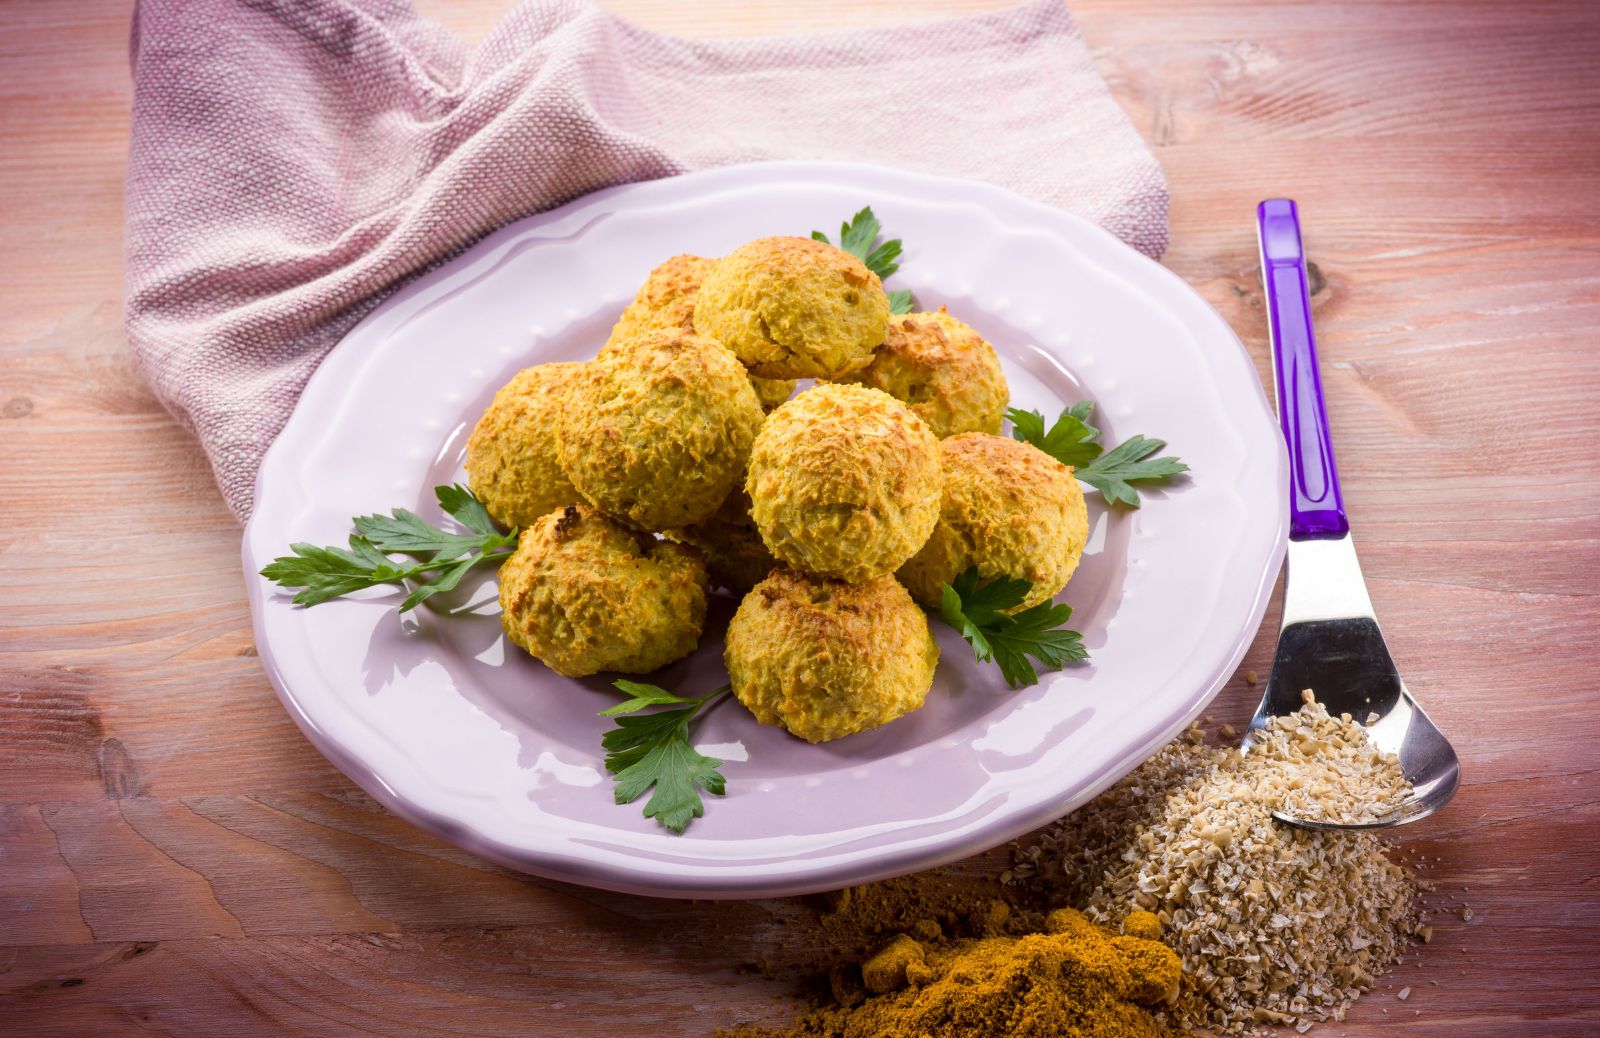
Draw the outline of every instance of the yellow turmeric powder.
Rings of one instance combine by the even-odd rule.
[[[916,899],[894,888],[860,888],[843,896],[833,917],[836,934],[847,924],[839,921],[844,909],[856,908],[869,920],[897,923],[899,931],[850,963],[837,964],[830,978],[833,1005],[806,1012],[787,1028],[742,1027],[727,1038],[1162,1038],[1173,1033],[1158,1010],[1177,996],[1181,972],[1178,957],[1158,940],[1160,922],[1148,913],[1133,913],[1117,936],[1068,908],[1014,920],[1004,902],[978,900],[962,911],[946,905],[922,903],[930,912],[918,918]]]

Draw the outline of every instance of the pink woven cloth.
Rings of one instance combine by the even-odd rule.
[[[645,32],[584,0],[532,0],[513,10],[475,51],[396,0],[145,1],[137,9],[132,46],[134,105],[127,187],[126,319],[129,342],[156,394],[202,442],[226,500],[241,520],[249,515],[258,465],[318,363],[355,324],[398,285],[509,221],[612,184],[761,159],[805,158],[867,161],[989,181],[1090,218],[1153,257],[1167,242],[1167,191],[1159,168],[1099,77],[1067,10],[1056,0],[1039,0],[989,14],[910,27],[767,39],[692,41]]]

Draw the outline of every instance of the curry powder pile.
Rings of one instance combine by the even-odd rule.
[[[1002,900],[970,899],[971,892],[954,883],[947,897],[927,897],[927,891],[894,882],[844,891],[818,925],[840,955],[828,975],[827,1005],[806,1012],[785,1028],[744,1027],[725,1033],[726,1038],[1165,1038],[1172,1033],[1160,1010],[1177,996],[1181,968],[1176,953],[1159,941],[1160,922],[1150,912],[1132,912],[1117,935],[1069,908],[1050,912],[1016,911]],[[851,956],[843,951],[889,925],[901,931],[890,935],[877,933],[867,950]]]

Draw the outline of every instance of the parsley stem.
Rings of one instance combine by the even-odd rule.
[[[696,700],[693,716],[697,718],[703,716],[723,700],[728,697],[731,692],[731,683],[726,683],[707,695]]]
[[[459,562],[467,558],[474,558],[474,563],[507,557],[514,552],[513,548],[485,551],[470,552],[460,555],[421,561],[411,569],[407,571],[408,575],[445,567]]]
[[[407,581],[421,581],[428,573],[458,563],[468,557],[473,558],[473,564],[501,559],[510,555],[511,551],[499,552],[481,552],[474,555],[466,555],[436,560],[428,560],[401,571],[391,578],[375,582],[373,586],[384,584],[401,584]]]

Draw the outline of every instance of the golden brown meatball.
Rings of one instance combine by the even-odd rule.
[[[646,530],[671,529],[700,523],[714,514],[742,475],[763,412],[741,364],[720,344],[680,329],[647,333],[592,363],[574,385],[572,399],[561,424],[561,466],[581,496],[601,510]]]
[[[688,254],[673,257],[654,268],[614,326],[606,343],[600,351],[602,356],[647,332],[674,329],[694,331],[693,314],[703,277],[716,264],[715,260]],[[751,382],[765,410],[770,410],[785,401],[794,391],[796,384],[793,379],[767,379],[752,375]]]
[[[715,264],[715,260],[689,254],[682,254],[668,259],[651,270],[635,297],[615,324],[606,343],[607,347],[628,340],[646,332],[673,329],[692,331],[695,302],[705,275]]]
[[[1065,586],[1078,565],[1089,532],[1083,493],[1071,469],[1029,444],[983,433],[967,433],[940,441],[945,480],[939,520],[924,547],[899,570],[898,576],[919,603],[938,608],[941,584],[950,582],[967,567],[976,565],[982,579],[1004,575],[1029,581],[1034,585],[1018,610],[1051,599]]]
[[[695,551],[632,531],[584,504],[575,504],[543,516],[523,532],[516,552],[501,566],[499,594],[504,630],[510,639],[558,673],[574,678],[604,671],[645,674],[692,652],[699,642],[706,610],[706,573]]]
[[[797,386],[797,380],[764,378],[751,373],[750,380],[765,412],[769,412],[784,403],[790,398]]]
[[[556,430],[574,378],[584,365],[564,362],[539,365],[522,370],[497,392],[490,406],[480,418],[466,445],[466,467],[469,485],[496,521],[507,526],[526,526],[548,512],[578,499],[578,494],[560,467]]]
[[[900,584],[888,575],[862,584],[847,584],[778,569],[746,595],[727,630],[725,661],[734,695],[763,723],[782,726],[798,737],[816,744],[887,723],[923,705],[940,654],[924,615]]]
[[[694,313],[695,330],[727,345],[756,375],[768,378],[839,378],[865,366],[884,337],[890,308],[879,278],[854,256],[826,243],[795,237],[770,237],[750,242],[721,259],[704,279]]]
[[[749,514],[750,500],[741,487],[736,487],[715,515],[701,524],[663,533],[669,539],[695,547],[703,554],[712,585],[743,595],[770,573],[777,564],[762,540]]]
[[[909,406],[940,438],[971,431],[999,434],[1010,395],[995,348],[968,325],[950,316],[943,306],[935,312],[891,316],[883,345],[876,351],[871,363],[851,380],[888,393]]]
[[[751,514],[769,550],[779,561],[804,572],[859,583],[892,572],[921,548],[938,518],[941,483],[939,443],[925,423],[886,393],[853,385],[825,384],[804,392],[772,413],[761,428],[751,454],[746,490],[753,501]]]

